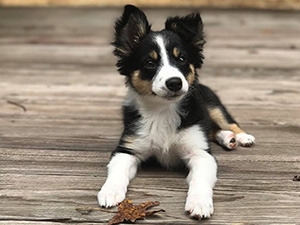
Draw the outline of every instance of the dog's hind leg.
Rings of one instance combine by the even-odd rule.
[[[251,135],[242,130],[238,124],[227,111],[225,107],[222,105],[218,106],[220,107],[208,108],[208,110],[209,114],[212,120],[215,124],[217,128],[214,133],[214,135],[213,139],[223,146],[229,149],[234,149],[238,145],[240,145],[244,147],[248,147],[252,146],[255,142],[255,138]]]
[[[236,135],[230,128],[230,124],[226,118],[225,119],[224,113],[217,107],[213,107],[215,108],[208,108],[209,115],[212,120],[214,124],[212,138],[212,140],[216,141],[221,145],[228,149],[232,149],[236,148],[238,143],[237,142]],[[234,121],[231,122],[235,123]],[[231,119],[233,118],[228,118]]]
[[[211,89],[206,86],[199,84],[199,89],[201,90],[201,94],[207,106],[208,111],[210,117],[214,124],[213,135],[212,139],[219,142],[223,146],[229,149],[234,149],[238,144],[244,147],[248,147],[252,146],[255,142],[255,138],[251,135],[242,130],[238,124],[230,114],[222,103],[218,97]]]
[[[223,130],[219,129],[214,135],[213,140],[216,141],[221,145],[228,149],[233,149],[237,147],[236,135],[231,131],[229,130]]]
[[[250,147],[255,144],[255,137],[249,134],[248,134],[241,129],[238,124],[234,123],[236,124],[230,124],[230,130],[234,132],[236,135],[236,139],[239,145],[243,146],[244,147]]]

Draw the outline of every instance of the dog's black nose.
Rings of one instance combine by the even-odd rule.
[[[182,87],[182,82],[180,78],[176,77],[172,78],[171,78],[166,81],[166,85],[169,90],[175,92],[179,91]]]

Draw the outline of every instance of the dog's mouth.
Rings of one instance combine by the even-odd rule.
[[[186,92],[181,92],[181,91],[179,92],[169,92],[164,95],[159,95],[154,92],[152,92],[152,95],[162,97],[160,98],[166,99],[171,101],[173,100],[177,100],[181,98],[185,93]]]
[[[183,94],[175,93],[173,94],[167,95],[165,98],[169,100],[175,100],[180,98]]]

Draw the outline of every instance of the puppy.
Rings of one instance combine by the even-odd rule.
[[[115,23],[114,53],[118,58],[117,66],[120,74],[125,76],[126,84],[128,89],[123,106],[123,116],[124,130],[118,145],[112,154],[108,167],[108,178],[98,194],[99,205],[105,207],[112,207],[124,200],[130,180],[135,177],[139,164],[152,157],[156,157],[163,166],[174,167],[183,162],[189,170],[187,180],[189,187],[186,200],[185,209],[193,218],[206,218],[211,216],[213,212],[213,189],[217,179],[217,164],[210,152],[209,138],[213,139],[226,148],[232,149],[239,145],[248,147],[255,143],[254,137],[244,132],[222,104],[212,90],[198,82],[198,75],[196,69],[201,67],[203,60],[202,52],[204,43],[203,24],[199,13],[188,15],[184,17],[171,17],[166,20],[164,29],[160,31],[152,31],[145,14],[139,9],[131,5],[126,5],[123,14]]]

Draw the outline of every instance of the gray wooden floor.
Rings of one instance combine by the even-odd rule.
[[[110,153],[116,145],[121,132],[120,107],[125,91],[122,77],[118,75],[114,66],[115,60],[111,52],[113,48],[109,45],[113,32],[113,21],[121,14],[121,9],[56,9],[2,9],[0,11],[0,224],[10,225],[31,224],[54,225],[71,223],[94,224],[106,224],[112,214],[99,212],[83,215],[74,209],[81,206],[97,206],[96,195],[104,181]],[[293,176],[300,175],[300,12],[240,11],[226,11],[202,10],[206,33],[205,64],[201,72],[201,82],[208,85],[216,91],[243,128],[256,137],[257,145],[250,149],[239,148],[228,153],[212,142],[212,148],[219,165],[218,179],[214,196],[215,213],[211,219],[199,223],[204,224],[300,224],[300,182],[293,181]],[[137,223],[145,224],[198,224],[183,212],[187,188],[184,178],[187,172],[170,171],[160,168],[146,168],[140,171],[129,187],[128,197],[137,203],[149,200],[159,200],[165,212]],[[146,10],[154,28],[161,28],[166,16],[187,14],[192,9],[170,10]]]

